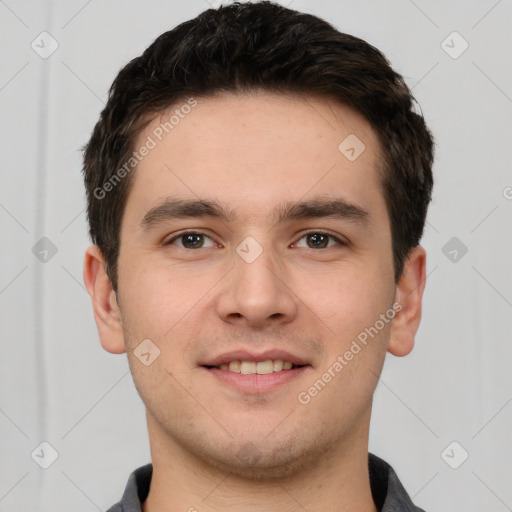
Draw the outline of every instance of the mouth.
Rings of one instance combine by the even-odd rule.
[[[216,365],[204,365],[205,368],[210,369],[214,368],[225,371],[247,375],[256,374],[261,375],[265,375],[273,373],[296,369],[307,365],[300,365],[294,364],[290,361],[285,361],[281,359],[269,359],[262,361],[234,360]]]
[[[251,354],[245,351],[240,351],[226,354],[200,365],[204,369],[218,381],[245,394],[259,394],[271,391],[297,378],[313,366],[298,357],[281,351],[269,351],[260,355]]]

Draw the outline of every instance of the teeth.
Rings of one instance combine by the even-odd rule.
[[[292,362],[280,360],[267,360],[258,362],[234,360],[228,363],[223,363],[218,367],[222,370],[228,370],[236,373],[249,374],[257,374],[262,375],[292,369],[293,365]]]
[[[275,360],[273,363],[273,371],[280,371],[284,368],[283,367],[284,364],[282,360]]]
[[[241,362],[239,361],[231,361],[229,364],[229,370],[233,372],[240,373],[241,371]]]
[[[257,363],[255,362],[243,361],[240,368],[242,374],[252,374],[256,373],[257,367]]]
[[[266,360],[268,361],[259,362],[258,361],[256,370],[258,374],[269,374],[273,372],[273,361],[271,360]]]

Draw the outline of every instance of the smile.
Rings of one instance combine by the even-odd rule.
[[[302,365],[295,365],[291,362],[278,359],[273,360],[269,359],[262,361],[253,361],[235,360],[221,364],[217,366],[212,366],[209,368],[218,368],[218,369],[247,375],[254,374],[262,375],[289,370],[301,367]]]

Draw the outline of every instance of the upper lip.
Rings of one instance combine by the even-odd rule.
[[[228,363],[235,360],[256,362],[270,360],[279,360],[288,361],[295,365],[305,365],[309,364],[308,362],[295,355],[283,350],[273,350],[266,350],[258,353],[245,350],[238,350],[224,353],[200,363],[201,366],[218,366],[224,363]]]

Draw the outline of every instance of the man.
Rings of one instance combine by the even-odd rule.
[[[372,398],[387,352],[401,357],[411,352],[420,320],[426,256],[419,244],[432,191],[433,141],[421,115],[415,112],[409,89],[380,52],[362,40],[339,32],[321,19],[266,2],[214,8],[160,36],[141,56],[131,61],[115,78],[108,102],[85,150],[84,167],[91,238],[94,243],[85,254],[84,279],[90,294],[102,346],[111,353],[127,353],[134,382],[146,408],[152,463],[133,472],[121,501],[110,512],[201,511],[417,511],[390,465],[368,452],[368,436]]]

